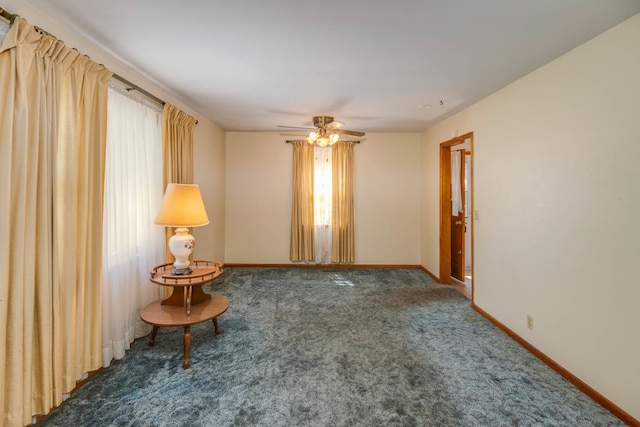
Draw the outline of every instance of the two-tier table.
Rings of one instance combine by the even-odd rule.
[[[184,347],[183,369],[189,369],[190,362],[191,325],[211,320],[213,321],[216,335],[221,332],[216,318],[228,309],[229,302],[226,297],[220,295],[204,293],[202,286],[219,276],[222,272],[221,263],[217,261],[201,260],[192,261],[191,267],[193,271],[187,275],[171,275],[173,264],[169,263],[156,266],[150,273],[150,281],[157,284],[174,288],[170,297],[156,301],[146,306],[140,313],[142,320],[153,326],[153,329],[149,345],[154,345],[158,327],[184,326],[184,331],[183,339]]]

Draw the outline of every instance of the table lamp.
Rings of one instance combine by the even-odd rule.
[[[206,225],[209,221],[199,189],[197,184],[188,184],[168,183],[161,206],[154,223],[167,227],[176,227],[175,233],[169,240],[169,248],[175,259],[171,275],[187,275],[191,273],[189,257],[195,245],[195,239],[189,232],[188,227],[194,227]]]

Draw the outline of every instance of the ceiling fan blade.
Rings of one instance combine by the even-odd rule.
[[[288,126],[278,125],[277,127],[283,128],[294,129],[314,130],[316,130],[316,128],[310,127],[304,127],[292,126]]]
[[[286,132],[281,132],[280,135],[285,136],[291,136],[296,137],[302,139],[306,139],[306,138],[308,135],[304,133]]]
[[[365,132],[356,131],[337,129],[336,129],[332,131],[335,133],[347,135],[356,136],[360,137],[365,135]]]
[[[337,121],[333,121],[325,125],[325,129],[330,130],[335,130],[345,125],[344,124],[344,123]]]

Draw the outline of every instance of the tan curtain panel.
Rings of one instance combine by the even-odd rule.
[[[193,129],[196,123],[195,119],[174,106],[169,104],[164,105],[162,117],[163,157],[164,164],[163,175],[165,188],[168,183],[178,183],[189,184],[193,183]]]
[[[314,147],[303,140],[291,141],[293,148],[293,174],[291,224],[290,258],[291,262],[310,261],[315,260],[314,238]]]
[[[193,129],[196,123],[196,119],[185,113],[173,105],[165,104],[163,109],[162,120],[163,160],[164,164],[163,169],[163,190],[170,183],[178,183],[189,184],[193,183]],[[169,249],[168,242],[175,231],[170,228],[165,228],[165,253],[167,262],[173,262],[174,258]]]
[[[23,426],[30,423],[32,415],[48,413],[52,407],[61,403],[63,393],[71,391],[84,372],[101,367],[101,261],[102,193],[106,131],[107,84],[112,73],[51,36],[39,34],[26,20],[17,17],[0,48],[0,234],[0,250],[6,263],[0,272],[0,409],[2,426]]]
[[[355,263],[354,220],[353,164],[353,149],[354,143],[350,141],[340,141],[332,146],[332,181],[333,185],[332,198],[333,207],[332,214],[332,263]]]

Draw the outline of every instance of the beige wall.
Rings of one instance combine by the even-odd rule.
[[[197,240],[197,245],[194,251],[195,258],[223,260],[224,252],[224,158],[225,138],[224,131],[218,126],[205,118],[180,100],[172,96],[164,90],[136,73],[82,36],[68,31],[66,27],[46,16],[23,0],[8,0],[0,4],[10,12],[18,14],[32,24],[39,26],[65,42],[67,46],[73,47],[92,58],[96,62],[103,64],[112,71],[143,88],[161,99],[174,105],[196,118],[198,122],[194,131],[194,180],[200,187],[210,221],[209,225],[195,229],[193,233]]]
[[[640,16],[635,17],[422,134],[367,134],[367,140],[356,148],[356,263],[421,264],[438,275],[439,219],[438,144],[450,138],[452,131],[475,133],[474,150],[475,207],[480,213],[475,224],[475,300],[478,305],[639,420],[640,368],[639,310],[640,288],[633,269],[640,239],[636,217],[640,204],[637,186],[640,176],[636,161],[640,154],[638,125]],[[230,262],[263,263],[288,262],[291,167],[291,149],[278,133],[228,133],[226,140],[224,131],[179,100],[131,70],[94,45],[38,12],[22,0],[5,0],[0,5],[47,30],[124,77],[194,116],[199,122],[195,131],[195,180],[201,187],[211,224],[194,230],[199,242],[194,256]],[[526,314],[534,315],[534,331],[526,329]]]
[[[289,254],[292,164],[292,147],[283,141],[295,138],[276,132],[228,132],[226,152],[226,228],[225,261],[231,263],[289,263]],[[356,264],[419,264],[419,244],[420,186],[420,135],[408,133],[378,133],[365,135],[367,139],[355,147],[354,168],[356,239]]]
[[[438,275],[438,144],[450,138],[452,132],[474,132],[474,203],[480,217],[474,223],[475,250],[474,277],[476,304],[636,418],[640,420],[640,335],[639,284],[634,268],[640,242],[640,228],[636,225],[640,204],[640,169],[637,164],[640,154],[639,102],[640,98],[640,14],[552,62],[422,134],[423,196],[422,264]],[[526,314],[534,316],[534,331],[526,328]]]
[[[193,255],[195,259],[212,259],[224,262],[225,224],[225,131],[208,120],[204,119],[199,121],[194,130],[194,182],[199,185],[210,223],[206,226],[194,228],[192,232],[197,242]]]

